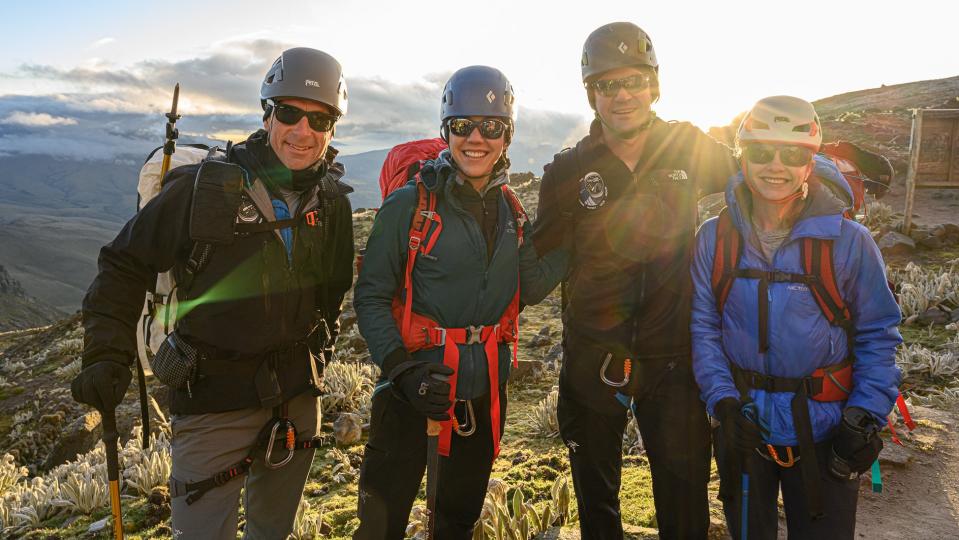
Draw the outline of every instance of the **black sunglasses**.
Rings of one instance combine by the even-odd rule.
[[[630,95],[635,95],[651,87],[652,76],[644,73],[627,77],[615,79],[603,79],[592,82],[591,86],[605,97],[613,97],[617,95],[620,89],[625,89]]]
[[[813,156],[813,152],[810,148],[792,145],[779,146],[759,143],[746,145],[744,151],[746,159],[755,164],[763,165],[772,162],[777,152],[779,153],[781,163],[786,166],[793,167],[797,167],[807,165],[811,160]]]
[[[498,139],[503,136],[508,126],[504,122],[494,119],[486,119],[478,121],[474,121],[467,118],[454,118],[447,121],[447,125],[451,134],[461,137],[467,137],[473,132],[474,128],[478,128],[483,138],[490,139]]]
[[[337,121],[338,117],[328,114],[324,112],[316,111],[309,112],[291,105],[280,103],[274,105],[273,109],[275,118],[282,123],[288,125],[295,125],[305,116],[311,129],[318,132],[326,132],[331,130]]]

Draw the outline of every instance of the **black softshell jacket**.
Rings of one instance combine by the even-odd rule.
[[[295,228],[291,263],[278,231],[272,230],[236,235],[229,243],[215,245],[209,261],[187,290],[178,291],[180,305],[177,332],[201,351],[223,363],[235,362],[237,370],[225,369],[192,388],[189,397],[182,391],[173,392],[171,407],[174,413],[213,412],[259,406],[251,372],[267,355],[306,342],[322,317],[335,336],[343,298],[352,283],[353,241],[349,187],[338,181],[344,170],[337,164],[320,168],[335,189],[322,191],[317,183],[310,184],[294,217],[324,208],[320,196],[334,199],[313,227],[304,223]],[[143,307],[145,292],[155,283],[157,272],[181,271],[194,245],[190,229],[195,180],[199,165],[188,165],[169,172],[162,191],[127,223],[112,242],[102,248],[98,260],[99,272],[82,303],[84,334],[83,367],[99,361],[112,361],[130,365],[136,356],[136,326]],[[275,158],[262,131],[234,147],[227,160],[240,165],[246,172],[244,203],[253,202],[262,219],[275,220],[265,177],[278,168],[263,166],[263,156]]]
[[[637,359],[687,355],[690,350],[689,324],[692,285],[689,271],[698,217],[698,199],[705,194],[723,191],[728,177],[739,169],[730,149],[690,124],[667,122],[656,119],[650,127],[643,153],[632,172],[602,141],[601,125],[595,120],[588,135],[573,147],[557,154],[543,176],[533,242],[540,256],[568,243],[572,253],[570,277],[564,291],[566,306],[563,316],[566,328],[604,346],[612,352]]]

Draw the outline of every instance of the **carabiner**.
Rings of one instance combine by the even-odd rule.
[[[289,420],[283,421],[277,420],[272,427],[271,434],[265,452],[264,461],[266,466],[270,469],[278,469],[286,465],[292,460],[295,450],[295,428]],[[272,450],[276,441],[276,435],[281,423],[285,424],[287,428],[285,436],[285,446],[289,454],[280,462],[272,462],[271,459]]]
[[[459,436],[466,437],[473,435],[476,430],[476,423],[475,412],[473,408],[471,400],[461,400],[465,403],[466,413],[466,421],[461,425],[455,415],[455,406],[454,409],[454,418],[452,418],[454,429]]]
[[[780,460],[779,456],[772,444],[766,444],[770,456],[777,465],[786,468],[792,467],[798,460],[794,455],[791,447],[787,446],[786,448],[787,458],[788,461],[784,461]]]
[[[606,372],[613,357],[612,353],[607,353],[600,370],[600,378],[602,382],[609,386],[616,388],[620,388],[625,386],[629,383],[631,375],[631,358],[624,359],[624,369],[623,367],[624,375],[623,380],[619,382],[613,382],[606,377]]]

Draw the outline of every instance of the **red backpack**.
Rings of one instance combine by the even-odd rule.
[[[871,193],[878,199],[885,195],[889,188],[890,183],[894,174],[894,170],[888,159],[881,155],[867,151],[848,141],[839,141],[823,144],[820,149],[820,153],[835,163],[852,190],[853,194],[853,208],[845,213],[845,217],[854,219],[859,210],[863,207],[865,193]]]
[[[427,139],[404,143],[393,148],[386,157],[380,175],[380,186],[384,199],[393,191],[406,184],[412,178],[415,182],[417,193],[417,203],[410,226],[407,258],[404,273],[404,283],[393,299],[392,313],[400,331],[404,346],[411,353],[419,350],[444,347],[443,363],[455,371],[449,380],[451,388],[450,401],[455,404],[459,354],[457,345],[483,343],[485,347],[489,373],[494,458],[498,455],[500,435],[499,379],[498,343],[509,343],[512,347],[514,368],[517,364],[519,297],[519,275],[516,293],[497,323],[491,326],[471,326],[464,328],[443,328],[435,321],[426,316],[412,311],[412,272],[419,255],[429,255],[442,230],[442,218],[436,211],[437,195],[426,188],[421,177],[420,169],[424,160],[435,159],[447,145],[442,139]],[[501,189],[517,223],[517,233],[519,245],[523,243],[525,225],[529,220],[516,194],[505,183]],[[442,423],[439,442],[439,454],[449,456],[452,430],[459,428],[451,407],[449,420]]]

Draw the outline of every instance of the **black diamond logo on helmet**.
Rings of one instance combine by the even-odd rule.
[[[486,100],[487,99],[489,103],[492,103],[496,98],[495,94],[491,91],[490,90],[486,96]]]
[[[624,42],[621,42],[617,48],[622,54],[626,54],[628,47]]]

